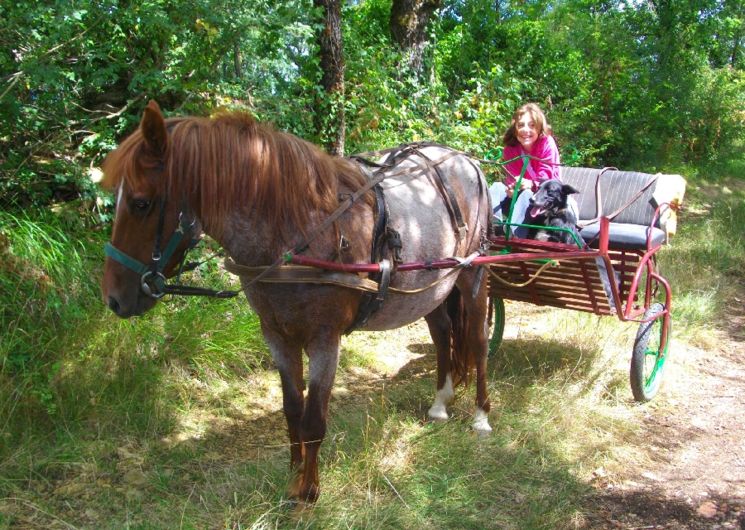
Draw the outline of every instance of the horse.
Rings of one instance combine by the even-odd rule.
[[[467,382],[476,371],[476,406],[471,427],[481,434],[492,431],[487,418],[490,408],[486,385],[488,293],[482,267],[468,265],[469,257],[483,251],[488,236],[490,209],[486,183],[477,162],[456,150],[432,144],[410,145],[376,154],[376,159],[364,162],[329,155],[315,145],[240,112],[221,112],[211,117],[164,117],[155,100],[145,106],[139,127],[105,157],[103,186],[117,195],[111,239],[106,248],[102,287],[103,302],[120,318],[145,314],[164,295],[164,281],[175,275],[192,240],[205,233],[222,246],[240,279],[241,289],[260,320],[260,328],[280,376],[290,447],[291,480],[287,496],[298,503],[313,502],[319,497],[318,452],[326,433],[329,400],[338,364],[341,337],[353,328],[372,331],[398,328],[424,317],[437,352],[437,381],[435,397],[427,416],[435,421],[448,419],[447,405],[454,398],[454,385]],[[342,264],[368,263],[379,258],[380,270],[367,277],[352,273],[285,278],[280,272],[289,268],[287,254]],[[435,257],[458,256],[462,266],[446,269],[429,266]],[[419,260],[425,266],[411,271],[397,271],[397,266]],[[372,231],[384,216],[387,220],[383,236]],[[307,388],[303,375],[303,351],[309,362]],[[375,251],[375,240],[388,241]]]

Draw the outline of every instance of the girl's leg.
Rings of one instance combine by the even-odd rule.
[[[530,200],[533,196],[533,192],[527,189],[520,192],[516,201],[510,221],[510,223],[523,223],[528,222],[529,224],[530,219],[525,220],[530,204]],[[524,227],[513,227],[512,230],[513,235],[518,238],[527,238],[529,229]]]
[[[501,182],[496,182],[489,187],[493,216],[492,221],[502,221],[503,219],[501,206],[503,202],[507,197],[506,192],[506,186]]]

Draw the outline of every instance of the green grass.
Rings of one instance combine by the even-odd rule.
[[[673,307],[677,333],[686,334],[696,340],[703,340],[711,326],[717,326],[721,319],[739,303],[735,299],[742,295],[742,278],[745,261],[745,233],[742,228],[745,224],[745,181],[732,178],[690,182],[684,209],[680,214],[679,231],[671,247],[663,252],[660,259],[662,270],[667,277],[671,278],[674,291],[674,303]]]
[[[102,306],[98,287],[105,236],[50,214],[27,218],[1,213],[0,224],[0,298],[3,333],[0,342],[0,527],[121,528],[572,528],[582,526],[593,472],[601,468],[608,472],[640,457],[631,453],[642,409],[630,404],[627,364],[636,327],[611,318],[525,306],[508,306],[508,336],[489,367],[493,436],[480,438],[469,429],[474,389],[459,390],[449,423],[435,424],[424,421],[434,390],[434,352],[422,323],[390,335],[357,333],[345,338],[336,389],[331,403],[329,433],[322,450],[322,496],[315,506],[299,512],[285,501],[289,457],[278,381],[256,319],[242,297],[232,300],[181,299],[162,303],[142,318],[122,322]],[[675,338],[704,344],[740,295],[744,257],[745,194],[737,181],[692,181],[673,245],[660,255],[661,266],[674,288]],[[224,287],[227,281],[211,264],[197,274],[197,282]],[[410,356],[398,372],[399,352]],[[519,321],[509,320],[516,310],[524,313]],[[539,332],[530,328],[531,322],[541,322]]]

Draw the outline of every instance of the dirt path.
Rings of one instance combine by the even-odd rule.
[[[734,309],[721,329],[700,340],[702,347],[693,346],[683,337],[674,340],[660,392],[652,401],[638,408],[641,426],[634,439],[623,442],[632,446],[634,456],[624,463],[621,471],[606,472],[598,470],[592,481],[595,493],[585,500],[585,528],[594,529],[745,529],[745,306]],[[540,318],[531,318],[531,314],[551,309],[515,303],[510,306],[504,339],[511,340],[523,333],[544,338],[547,332],[540,327]],[[401,343],[416,339],[402,335],[397,337]],[[394,373],[399,368],[392,359],[391,369]]]
[[[730,529],[745,530],[745,305],[733,310],[721,329],[700,340],[702,347],[696,347],[683,337],[674,339],[661,390],[654,400],[638,408],[641,426],[633,440],[623,440],[632,447],[632,458],[622,464],[622,471],[607,472],[599,469],[591,482],[595,493],[584,501],[585,529]],[[511,340],[524,333],[530,336],[545,337],[547,332],[538,323],[541,319],[530,316],[551,309],[515,303],[509,307],[505,339]],[[397,342],[405,343],[427,337],[423,327],[421,338],[397,334]],[[390,371],[396,373],[401,359],[391,358]]]
[[[745,325],[745,312],[741,306],[730,315],[724,331],[713,333],[710,339],[711,347],[704,350],[678,342],[673,362],[669,363],[660,395],[648,407],[638,442],[641,465],[630,464],[622,477],[615,476],[612,481],[599,475],[594,482],[598,494],[591,502],[596,505],[589,520],[591,528],[660,528],[671,529],[728,528],[745,529]]]

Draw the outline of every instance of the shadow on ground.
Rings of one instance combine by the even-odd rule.
[[[654,491],[643,490],[639,491],[602,492],[587,497],[584,502],[588,514],[587,518],[589,528],[597,529],[616,528],[639,528],[681,530],[725,528],[736,529],[745,529],[745,499],[729,499],[713,496],[707,501],[696,506],[687,502],[660,496]]]

